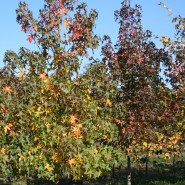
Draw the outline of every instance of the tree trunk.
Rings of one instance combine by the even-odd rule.
[[[131,161],[130,156],[127,156],[127,185],[131,185]]]
[[[148,163],[149,159],[147,155],[146,157],[146,163],[145,170],[145,174],[148,175]]]
[[[173,172],[175,172],[175,161],[176,159],[174,154],[173,159]]]
[[[115,165],[113,163],[112,170],[112,178],[115,178]]]

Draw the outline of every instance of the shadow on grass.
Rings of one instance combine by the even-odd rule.
[[[168,173],[149,173],[148,175],[142,174],[133,174],[133,180],[132,185],[173,185],[171,184],[178,185],[185,185],[185,172],[181,172],[175,173],[170,172]]]
[[[164,170],[160,172],[156,171],[153,170],[148,172],[148,175],[145,175],[145,171],[143,170],[134,170],[132,174],[132,185],[185,185],[185,169],[180,169],[182,170],[178,170],[173,173],[172,171],[166,171]],[[82,183],[82,181],[74,182],[68,179],[62,179],[57,185],[122,185],[126,185],[126,174],[124,170],[118,170],[120,171],[116,171],[115,176],[114,178],[111,178],[111,174],[108,174],[96,180],[88,181],[84,180]],[[27,182],[23,182],[4,183],[0,183],[0,185],[56,185],[54,182],[38,179],[36,180],[28,181]]]

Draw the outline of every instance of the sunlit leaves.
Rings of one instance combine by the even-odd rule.
[[[10,86],[4,86],[6,87],[2,87],[4,88],[2,89],[4,93],[9,94],[13,91],[12,90]]]
[[[46,77],[46,73],[41,73],[39,76],[39,78],[43,81]]]
[[[168,16],[171,16],[172,14],[172,10],[166,6],[166,4],[162,2],[160,2],[159,5],[160,5],[168,11]]]
[[[63,24],[66,28],[67,30],[69,27],[69,23],[66,19]]]
[[[52,168],[47,162],[44,168],[46,170],[50,172],[54,171],[53,170],[53,166]]]
[[[120,25],[117,44],[113,44],[109,36],[103,36],[102,59],[89,58],[88,48],[95,50],[99,44],[99,37],[93,31],[98,14],[95,9],[88,12],[86,3],[80,4],[70,0],[46,0],[44,8],[39,11],[39,18],[35,19],[25,3],[20,3],[17,12],[17,20],[23,30],[27,35],[27,41],[38,46],[38,51],[32,51],[21,47],[17,55],[14,51],[6,51],[4,60],[5,65],[0,74],[0,109],[1,113],[0,118],[0,155],[3,159],[3,173],[9,175],[13,173],[17,177],[32,174],[42,178],[56,180],[70,174],[75,179],[86,178],[96,178],[100,176],[106,171],[110,170],[115,161],[123,161],[123,152],[135,159],[144,155],[151,156],[163,153],[167,160],[172,155],[178,155],[182,148],[184,129],[184,41],[184,21],[180,16],[172,20],[177,23],[177,41],[167,37],[160,37],[165,47],[159,50],[151,40],[152,34],[149,30],[144,31],[141,24],[141,7],[137,4],[133,9],[128,1],[123,1],[121,9],[115,12],[115,17]],[[82,74],[80,70],[82,61],[80,59],[84,56],[93,61]],[[165,78],[160,74],[164,71]]]
[[[68,162],[69,165],[71,166],[75,164],[75,160],[73,159],[69,159]]]
[[[32,35],[28,35],[27,39],[28,43],[29,41],[31,44],[34,39]]]
[[[177,48],[177,51],[182,52],[183,48],[179,42],[174,43],[172,39],[165,36],[161,37],[161,40],[166,48],[160,49],[157,48],[154,43],[149,40],[152,36],[151,31],[143,31],[141,23],[141,8],[139,5],[131,6],[129,1],[123,1],[121,9],[115,12],[116,19],[120,25],[117,44],[114,47],[109,37],[104,37],[105,44],[102,49],[102,54],[104,55],[103,62],[107,64],[111,73],[113,79],[117,80],[121,87],[118,98],[120,102],[124,103],[127,111],[126,116],[122,119],[114,119],[116,124],[120,126],[123,144],[126,148],[126,152],[135,156],[142,152],[146,151],[148,154],[153,155],[154,151],[161,147],[164,149],[168,150],[168,140],[163,136],[167,134],[170,138],[175,132],[171,134],[172,127],[177,129],[175,122],[178,116],[174,110],[175,94],[175,87],[172,91],[169,87],[169,82],[175,86],[176,84],[181,92],[184,91],[178,83],[183,81],[183,66],[182,61],[184,56],[183,54],[174,62],[170,62],[175,53],[174,49]],[[183,22],[179,16],[180,23],[175,27],[178,29],[183,29]],[[171,11],[164,3],[159,3],[165,8],[171,13]],[[165,68],[165,78],[160,74]],[[166,50],[168,48],[172,50],[171,56]],[[176,104],[176,110],[180,110],[181,108]],[[172,19],[175,23],[178,18]],[[157,144],[153,144],[156,142],[155,137],[157,137]],[[170,126],[167,129],[166,124]],[[180,30],[177,35],[180,35]],[[176,47],[172,44],[176,44]]]
[[[78,119],[78,115],[76,114],[72,115],[70,115],[70,121],[71,123],[75,123]]]
[[[19,77],[23,77],[24,73],[23,71],[20,71],[18,74]]]

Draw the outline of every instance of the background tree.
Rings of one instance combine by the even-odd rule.
[[[174,106],[175,101],[174,96],[174,84],[171,89],[169,86],[169,82],[174,83],[174,77],[172,80],[172,69],[174,65],[171,61],[173,56],[164,48],[159,50],[151,40],[153,34],[148,30],[144,31],[141,22],[141,7],[138,5],[132,8],[129,1],[126,0],[122,2],[122,7],[119,11],[115,11],[115,18],[118,22],[120,26],[118,36],[118,40],[115,46],[113,46],[110,38],[106,36],[105,39],[106,42],[102,49],[102,53],[104,56],[103,60],[109,68],[112,78],[117,81],[122,90],[121,96],[118,96],[125,105],[126,107],[126,115],[120,127],[120,131],[122,138],[122,143],[125,148],[125,152],[128,157],[128,171],[130,171],[130,157],[136,158],[144,155],[147,162],[149,156],[162,149],[169,155],[169,148],[167,140],[172,137],[178,132],[177,125],[177,115]],[[162,73],[165,68],[165,74],[168,74],[166,79]],[[130,184],[130,174],[129,177],[128,184]],[[162,138],[158,136],[162,134]],[[180,75],[179,79],[182,80]]]

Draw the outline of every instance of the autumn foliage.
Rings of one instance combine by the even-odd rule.
[[[44,8],[40,11],[39,18],[35,19],[27,4],[21,1],[17,10],[17,21],[20,25],[22,30],[27,36],[27,41],[37,46],[38,50],[34,51],[21,47],[18,53],[8,50],[5,54],[4,61],[5,65],[0,72],[0,162],[0,176],[4,177],[23,178],[30,176],[57,181],[64,177],[72,175],[74,180],[86,178],[90,179],[99,177],[111,169],[114,164],[121,164],[125,156],[129,156],[132,160],[157,155],[162,151],[166,159],[175,156],[180,156],[184,149],[185,128],[184,123],[185,88],[184,35],[185,22],[180,16],[172,20],[176,23],[177,35],[175,41],[165,36],[161,37],[164,47],[158,49],[152,40],[152,32],[148,30],[143,30],[141,23],[141,6],[130,7],[130,1],[125,0],[121,5],[121,9],[115,12],[115,17],[120,26],[117,41],[114,45],[108,35],[101,38],[94,33],[95,21],[99,15],[95,9],[88,11],[86,3],[80,3],[75,0],[45,0]],[[103,57],[98,60],[93,59],[89,51],[97,49],[102,44],[101,53]],[[81,62],[84,58],[89,61],[89,65],[83,73],[81,73]]]

